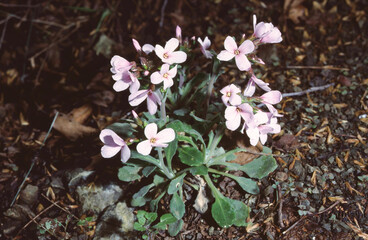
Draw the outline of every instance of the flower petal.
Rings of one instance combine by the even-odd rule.
[[[155,47],[153,45],[149,44],[144,44],[142,47],[142,51],[146,53],[147,54],[148,54],[155,50]]]
[[[149,141],[151,138],[155,138],[157,134],[158,127],[157,127],[156,123],[151,123],[147,125],[144,130],[145,135]]]
[[[185,62],[187,58],[187,54],[185,52],[181,51],[176,51],[171,53],[169,58],[167,59],[169,64],[180,63],[178,64]]]
[[[226,126],[229,130],[234,131],[240,126],[241,119],[239,115],[238,117],[233,119],[234,120],[228,120],[225,122]]]
[[[172,52],[179,46],[179,40],[175,38],[171,38],[166,44],[165,47],[165,51]]]
[[[250,141],[251,145],[256,146],[259,140],[259,132],[258,128],[248,128],[246,131],[246,133],[250,139]]]
[[[134,93],[137,92],[140,87],[140,83],[137,79],[136,81],[132,82],[129,89],[130,93]]]
[[[270,104],[275,104],[279,103],[282,99],[282,93],[276,90],[272,90],[274,91],[270,91],[264,94],[260,97],[263,101],[262,102]]]
[[[117,81],[116,81],[113,86],[113,88],[116,92],[120,92],[126,90],[129,86],[129,84],[121,80]]]
[[[147,98],[148,94],[148,90],[141,90],[134,93],[131,93],[128,98],[129,104],[132,106],[138,106],[140,104]]]
[[[234,37],[229,36],[227,37],[226,38],[224,42],[224,48],[229,52],[234,53],[234,51],[238,49],[237,45],[234,39],[232,38]]]
[[[236,64],[239,69],[239,70],[244,71],[248,71],[251,67],[251,65],[247,57],[243,54],[240,54],[235,56],[235,60]]]
[[[163,64],[161,67],[160,74],[163,75],[169,71],[170,65],[168,64]]]
[[[235,57],[235,54],[227,51],[228,50],[222,50],[217,56],[217,58],[221,61],[228,61]]]
[[[251,79],[255,82],[254,83],[258,85],[259,87],[265,91],[270,91],[271,89],[271,88],[267,86],[270,84],[266,83],[260,79],[258,79],[254,74]]]
[[[177,72],[177,65],[175,65],[175,67],[169,70],[168,73],[170,77],[174,78],[176,76]]]
[[[243,93],[244,96],[249,97],[253,96],[253,93],[254,95],[256,89],[255,84],[255,82],[251,79],[250,79]]]
[[[142,50],[140,45],[138,41],[134,39],[132,39],[133,44],[135,48],[137,51],[137,52],[141,52],[141,50]]]
[[[113,146],[111,146],[106,145],[101,148],[101,154],[103,158],[110,158],[114,156],[121,150],[121,146],[111,147]]]
[[[152,148],[151,144],[149,140],[145,140],[139,143],[138,144],[136,148],[138,153],[139,153],[146,156],[147,155],[149,155],[152,149]]]
[[[168,128],[164,129],[158,133],[157,134],[155,138],[156,138],[156,143],[167,143],[173,141],[175,138],[175,131],[171,128]]]
[[[156,45],[154,50],[157,56],[161,59],[163,59],[164,51],[165,51],[163,47],[157,44],[158,45]]]
[[[131,152],[128,146],[126,145],[122,148],[121,153],[121,161],[124,163],[126,163],[129,158],[130,158],[131,154]]]
[[[156,101],[149,96],[147,99],[147,108],[150,114],[153,115],[157,112],[157,105]]]
[[[166,90],[166,89],[171,87],[171,85],[172,87],[174,83],[172,78],[170,77],[166,78],[164,78],[164,80],[163,89]]]
[[[238,51],[239,49],[240,54],[248,54],[254,51],[255,46],[254,46],[253,42],[249,40],[246,40],[240,45]]]
[[[150,80],[151,78],[151,83],[156,84],[157,84],[161,83],[164,79],[161,74],[157,71],[155,72],[152,74],[151,73]]]

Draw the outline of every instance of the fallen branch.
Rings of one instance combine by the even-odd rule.
[[[283,93],[282,96],[285,97],[298,96],[306,94],[312,92],[324,90],[330,87],[335,85],[335,83],[331,83],[326,85],[316,87],[312,87],[306,90],[298,92],[287,93]]]
[[[67,213],[73,217],[77,220],[79,220],[79,218],[77,217],[72,213],[66,209],[57,204],[57,202],[54,202],[48,198],[48,197],[43,194],[41,194],[42,196],[43,197],[51,203],[53,204],[57,207],[63,211]]]
[[[307,218],[311,216],[316,216],[324,213],[330,210],[336,206],[340,203],[340,201],[336,201],[336,202],[326,209],[321,211],[317,213],[311,213],[307,215],[304,216],[300,219],[287,229],[281,233],[283,234],[281,235],[284,235],[296,226],[302,221]]]
[[[327,66],[288,66],[285,68],[290,69],[320,69],[337,70],[343,70],[347,71],[351,70],[348,68],[344,68],[336,67],[329,65],[325,65]]]
[[[279,224],[281,228],[284,228],[285,226],[283,222],[283,216],[282,212],[283,202],[282,196],[281,187],[280,185],[277,185],[278,191],[278,197],[279,205],[278,214],[278,218]]]

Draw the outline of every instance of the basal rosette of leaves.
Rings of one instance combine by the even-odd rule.
[[[133,207],[141,207],[149,203],[151,213],[139,210],[134,228],[139,231],[154,231],[167,229],[172,237],[182,229],[186,199],[183,187],[184,183],[198,192],[195,209],[201,213],[207,211],[208,200],[203,193],[204,188],[210,188],[214,201],[211,205],[211,212],[214,219],[220,227],[246,226],[250,210],[243,202],[225,197],[212,182],[213,176],[223,176],[231,178],[246,192],[253,194],[259,194],[257,181],[275,170],[277,166],[269,148],[263,147],[264,154],[244,166],[231,162],[235,157],[234,153],[247,150],[239,148],[225,150],[220,143],[226,128],[232,131],[239,131],[249,138],[251,145],[265,144],[268,134],[281,132],[277,117],[282,117],[273,106],[282,100],[281,92],[272,89],[254,74],[253,67],[265,63],[255,55],[257,48],[262,44],[282,42],[280,31],[270,23],[257,23],[254,15],[254,34],[247,39],[243,36],[238,42],[235,37],[227,36],[224,42],[224,49],[217,54],[214,50],[210,50],[211,44],[209,38],[182,38],[181,29],[177,26],[176,37],[167,41],[164,46],[146,44],[142,46],[133,38],[133,44],[138,53],[138,60],[130,61],[116,55],[111,60],[114,84],[113,88],[118,92],[126,90],[130,92],[128,100],[132,107],[145,103],[148,111],[139,113],[132,111],[132,119],[123,119],[101,131],[100,138],[104,145],[101,150],[102,157],[111,158],[120,152],[124,166],[119,169],[118,176],[120,180],[127,182],[139,180],[146,178],[153,181],[137,191],[130,202]],[[214,85],[216,81],[223,73],[220,66],[234,61],[238,69],[245,72],[249,77],[249,81],[239,86],[232,84],[216,89]],[[158,205],[165,194],[170,197],[169,211],[161,216],[157,215]],[[212,62],[212,71],[205,72],[198,68],[198,59]],[[262,89],[266,93],[255,97],[256,87]],[[244,171],[243,176],[233,176],[232,171]]]

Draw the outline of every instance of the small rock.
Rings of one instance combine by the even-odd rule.
[[[66,173],[66,177],[68,182],[69,191],[70,189],[73,193],[77,186],[83,185],[92,175],[93,172],[94,174],[94,171],[86,171],[80,168],[78,168],[74,170]]]
[[[52,177],[51,183],[50,183],[52,188],[60,189],[65,190],[61,177]]]
[[[276,175],[276,177],[275,177],[277,181],[283,182],[287,180],[288,178],[288,174],[284,172],[277,172]]]
[[[120,202],[112,206],[108,207],[101,217],[96,227],[96,232],[93,240],[108,239],[114,239],[118,240],[123,239],[134,239],[133,227],[135,219],[135,217],[133,213],[133,209],[127,207],[126,202]]]
[[[214,231],[214,227],[211,226],[208,231],[208,235],[211,236],[213,235]]]
[[[92,211],[97,215],[101,212],[108,206],[110,206],[114,204],[118,201],[122,194],[122,189],[117,185],[111,184],[107,186],[96,186],[92,187],[86,186],[78,186],[76,190],[79,199],[82,204],[83,212]]]
[[[29,218],[33,218],[35,215],[28,206],[17,204],[14,205],[5,212],[4,211],[4,216],[8,217],[15,220],[24,221],[28,220]]]
[[[36,202],[38,198],[39,188],[30,184],[28,184],[25,188],[25,189],[21,191],[20,196],[20,202],[24,203],[26,205],[33,206]]]

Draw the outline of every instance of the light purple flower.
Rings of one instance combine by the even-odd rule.
[[[248,54],[254,51],[254,45],[252,41],[248,40],[246,40],[238,47],[235,41],[232,37],[228,36],[225,40],[224,44],[225,50],[222,50],[217,56],[218,59],[222,61],[228,61],[234,58],[235,56],[235,62],[240,71],[247,71],[251,68],[251,64],[246,56],[246,54]]]
[[[157,134],[158,129],[157,125],[155,123],[151,123],[146,126],[146,128],[145,126],[144,133],[147,138],[148,139],[141,142],[137,145],[137,152],[143,155],[149,155],[153,147],[167,147],[169,142],[173,141],[175,138],[175,132],[173,129],[169,128],[164,129],[158,133]]]
[[[115,132],[109,129],[103,129],[99,135],[100,139],[104,144],[104,145],[101,149],[101,153],[102,157],[106,158],[110,158],[114,156],[120,151],[121,151],[121,161],[125,163],[129,159],[131,154],[130,150],[123,139],[118,136]]]
[[[233,84],[231,84],[221,89],[220,92],[221,93],[223,94],[222,99],[223,103],[228,106],[228,102],[232,105],[240,105],[242,101],[241,97],[238,93],[242,92],[241,91],[238,87]]]
[[[132,73],[130,71],[126,71],[121,75],[121,79],[117,80],[113,86],[113,88],[116,92],[120,92],[125,90],[129,87],[130,94],[131,93],[137,92],[140,87],[140,83],[136,76]]]
[[[128,100],[130,105],[133,106],[137,106],[142,103],[146,98],[147,100],[147,108],[150,114],[153,115],[157,112],[157,104],[159,105],[161,104],[159,96],[154,92],[150,89],[146,90],[140,90],[136,92],[129,95]]]
[[[173,85],[173,78],[176,76],[177,72],[177,64],[174,68],[170,69],[169,70],[170,66],[169,64],[163,64],[160,71],[157,71],[153,73],[150,77],[152,83],[154,84],[158,84],[162,82],[163,80],[164,85],[163,87],[165,90]]]
[[[282,41],[281,33],[279,29],[276,27],[274,27],[272,23],[267,23],[261,22],[257,24],[256,25],[257,18],[256,20],[256,15],[253,15],[253,22],[254,32],[254,36],[260,39],[260,42],[265,43],[278,43]]]
[[[210,46],[211,45],[211,41],[209,40],[207,36],[206,36],[204,40],[202,42],[201,38],[198,37],[198,41],[200,45],[200,49],[203,54],[206,58],[210,59],[214,56],[213,55],[209,50],[207,50]]]
[[[250,141],[251,145],[256,146],[261,136],[261,141],[263,145],[266,140],[267,140],[267,135],[265,136],[264,132],[266,132],[271,129],[266,128],[265,126],[261,127],[259,126],[266,123],[269,121],[267,114],[261,111],[258,111],[257,113],[253,115],[247,120],[246,120],[242,130],[242,132],[244,128],[246,129],[246,133],[250,139]],[[259,131],[262,130],[262,133]]]
[[[114,56],[113,56],[110,62],[112,66],[110,69],[110,70],[114,75],[111,77],[116,81],[120,80],[122,79],[122,75],[126,72],[134,65],[125,59],[117,55],[116,55]]]
[[[141,47],[138,41],[134,39],[132,39],[133,44],[138,53],[141,53],[142,50],[145,54],[147,54],[151,53],[154,49],[154,48],[155,47],[150,44],[144,44],[143,47]]]
[[[260,97],[259,97],[262,101],[262,103],[268,104],[272,104],[271,105],[279,103],[282,99],[282,93],[276,90],[272,90],[274,91],[270,91],[264,94]]]
[[[185,62],[187,58],[187,54],[185,52],[181,51],[174,51],[179,45],[179,40],[175,38],[172,38],[166,43],[164,48],[161,46],[157,44],[155,47],[155,52],[158,57],[162,60],[162,62],[170,64],[170,65],[176,63],[181,63]]]
[[[249,97],[253,96],[254,93],[256,89],[256,85],[257,85],[265,91],[269,91],[272,89],[268,87],[269,83],[265,83],[265,82],[259,79],[253,74],[248,83],[244,91],[243,95]]]
[[[233,131],[237,129],[240,125],[242,117],[247,123],[253,114],[253,109],[248,103],[244,103],[238,106],[228,106],[225,111],[226,126],[229,130]]]

